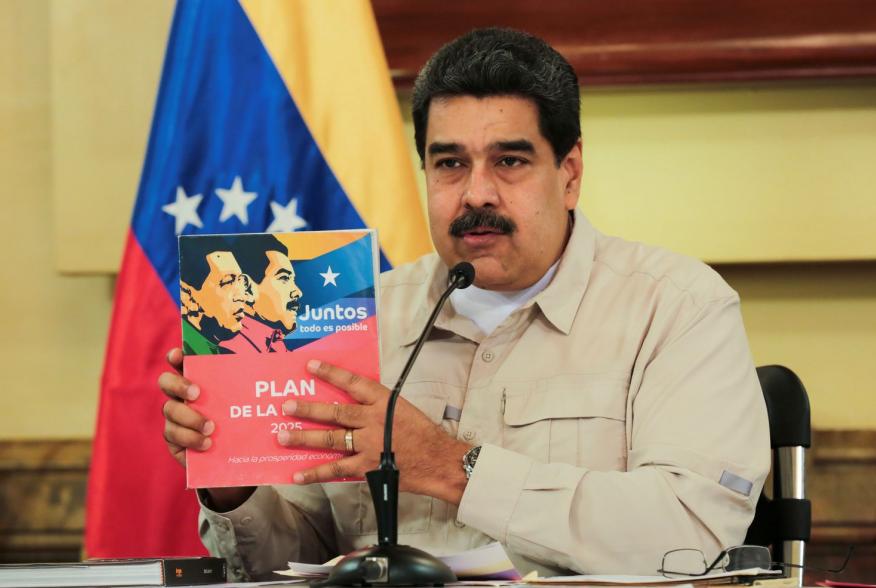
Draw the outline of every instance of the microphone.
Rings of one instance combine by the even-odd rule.
[[[389,398],[385,422],[384,447],[378,469],[367,472],[366,476],[375,510],[378,529],[378,545],[354,551],[338,562],[327,579],[319,585],[330,586],[434,586],[457,581],[456,576],[447,565],[424,551],[408,546],[397,544],[398,488],[399,473],[392,451],[392,428],[396,402],[407,377],[445,302],[454,290],[467,288],[474,282],[475,270],[471,263],[462,261],[449,271],[447,288],[439,299],[412,351]]]
[[[457,284],[456,289],[464,289],[471,285],[474,281],[475,275],[475,269],[471,263],[463,261],[455,265],[449,272],[449,282],[452,283],[456,280]]]

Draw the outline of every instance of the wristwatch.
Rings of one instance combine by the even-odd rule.
[[[479,454],[482,446],[475,446],[468,450],[464,455],[462,461],[462,466],[465,473],[466,479],[470,479],[474,469]]]

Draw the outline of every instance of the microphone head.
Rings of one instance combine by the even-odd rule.
[[[468,287],[474,282],[475,276],[475,269],[471,263],[464,261],[457,263],[450,271],[449,277],[450,283],[456,283],[458,289],[463,289]]]

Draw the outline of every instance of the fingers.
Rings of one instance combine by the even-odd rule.
[[[190,406],[175,400],[168,400],[163,407],[163,413],[167,421],[185,428],[196,431],[204,435],[211,435],[215,429],[215,424],[206,418]]]
[[[213,444],[209,436],[215,429],[215,424],[205,418],[192,408],[177,400],[169,400],[162,406],[165,419],[164,438],[170,453],[180,464],[185,465],[185,450],[190,449],[203,451],[208,449]]]
[[[208,449],[213,444],[210,438],[195,430],[178,425],[170,421],[165,421],[164,437],[172,454],[177,450],[190,449],[203,451]]]
[[[317,360],[310,360],[307,364],[307,370],[321,379],[347,392],[357,401],[364,404],[372,404],[388,395],[389,391],[379,383],[339,367]]]
[[[158,384],[164,394],[170,398],[163,406],[165,421],[164,436],[169,452],[180,464],[185,465],[185,449],[207,450],[213,442],[208,438],[215,428],[215,424],[181,401],[196,399],[200,393],[199,388],[181,375],[183,360],[182,349],[172,348],[165,358],[174,372],[164,372],[159,377]]]
[[[366,424],[365,411],[367,407],[362,405],[348,404],[305,402],[291,400],[283,403],[282,408],[283,415],[293,416],[307,420],[329,424],[336,424],[346,427],[360,428]]]
[[[279,432],[277,436],[278,442],[282,445],[290,447],[302,447],[326,449],[331,449],[339,451],[346,451],[346,443],[345,436],[348,429],[329,429],[327,430],[284,430]],[[355,448],[356,430],[351,430],[353,434],[353,447]]]
[[[344,458],[309,469],[297,472],[293,476],[293,482],[297,484],[309,484],[319,482],[326,482],[346,478],[360,477],[364,476],[364,461],[357,456]]]
[[[166,357],[168,364],[177,372],[181,374],[182,372],[183,358],[184,356],[182,350],[179,348],[172,348],[168,353]]]
[[[200,391],[198,386],[190,382],[180,374],[169,372],[163,372],[158,379],[158,385],[165,394],[172,399],[186,400],[193,401],[199,396]]]
[[[169,401],[164,404],[165,423],[164,438],[168,443],[185,448],[206,450],[211,444],[209,436],[216,429],[213,422],[208,420],[189,407],[178,401]]]
[[[186,453],[185,448],[179,446],[171,443],[167,442],[168,449],[175,460],[183,466],[186,467]]]

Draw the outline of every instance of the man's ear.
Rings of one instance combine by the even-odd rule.
[[[565,181],[563,197],[565,206],[567,210],[573,210],[577,204],[580,194],[580,187],[583,171],[582,142],[579,138],[564,158],[560,164],[561,169],[565,172]]]
[[[192,287],[180,279],[181,315],[185,318],[191,319],[196,318],[203,314],[203,309],[197,301],[194,292],[196,291]]]

